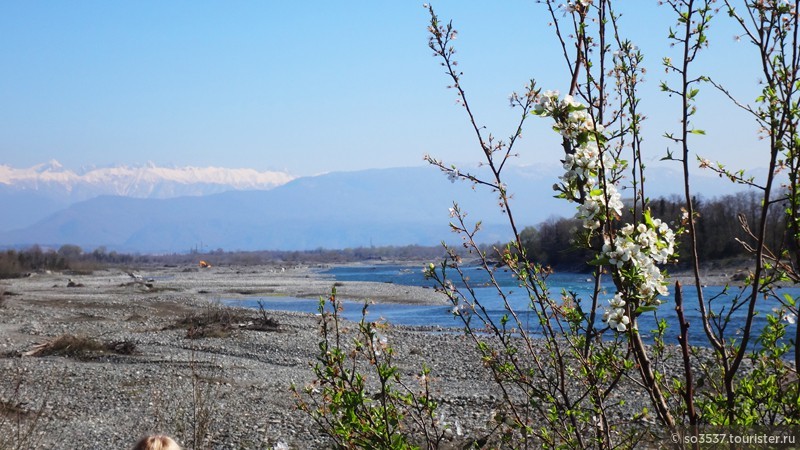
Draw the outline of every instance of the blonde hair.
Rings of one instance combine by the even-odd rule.
[[[181,448],[174,440],[167,436],[163,435],[152,435],[142,438],[133,448],[133,450],[181,450]]]

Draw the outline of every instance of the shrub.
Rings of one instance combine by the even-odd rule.
[[[116,341],[108,343],[103,343],[87,336],[81,336],[69,334],[64,334],[44,343],[36,345],[32,350],[24,353],[25,356],[35,356],[39,357],[50,356],[62,356],[80,359],[87,359],[106,354],[117,354],[128,355],[136,353],[136,347],[135,343],[128,341]]]
[[[35,400],[29,399],[24,391],[26,381],[23,370],[15,365],[0,367],[0,450],[8,450],[31,449],[40,448],[39,440],[42,433],[48,426],[48,418],[46,414],[48,406],[48,392],[40,392],[36,394]]]
[[[208,338],[227,338],[234,330],[275,331],[279,330],[279,324],[275,319],[268,317],[264,308],[261,304],[258,317],[253,317],[247,312],[213,303],[209,303],[202,312],[183,317],[167,328],[172,329],[187,329],[187,338],[193,339]]]
[[[341,318],[342,304],[337,298],[334,286],[329,299],[320,299],[320,340],[317,362],[313,367],[315,379],[303,388],[292,386],[298,408],[309,414],[339,449],[410,449],[422,446],[429,449],[438,448],[443,439],[446,426],[437,420],[435,414],[437,406],[430,393],[430,371],[424,367],[415,381],[411,383],[403,379],[393,361],[394,351],[390,343],[383,323],[366,321],[367,304],[363,306],[361,319],[353,331],[347,330]]]

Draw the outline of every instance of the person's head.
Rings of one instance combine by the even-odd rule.
[[[163,435],[151,435],[143,438],[134,446],[133,450],[181,450],[181,448],[174,440],[167,436]]]

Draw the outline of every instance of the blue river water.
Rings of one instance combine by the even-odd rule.
[[[452,306],[440,305],[420,305],[375,303],[368,307],[368,320],[383,319],[392,324],[449,328],[464,328],[461,320],[452,314]],[[332,282],[365,281],[427,287],[433,289],[434,283],[424,278],[422,268],[399,265],[360,265],[356,266],[335,266],[321,273],[332,278]],[[656,312],[643,313],[639,318],[640,329],[645,337],[656,327],[657,320],[665,319],[668,325],[666,341],[676,343],[679,330],[674,304],[674,287],[670,285],[670,292]],[[548,285],[552,296],[560,297],[562,290],[573,293],[588,304],[595,283],[587,274],[555,273],[548,278]],[[505,313],[502,302],[495,288],[484,286],[488,279],[485,272],[477,268],[466,268],[466,272],[479,300],[483,303],[493,318],[497,321]],[[509,274],[499,271],[497,277],[512,306],[524,323],[529,322],[533,327],[537,322],[535,315],[529,308],[529,300],[525,292]],[[241,305],[257,307],[259,301],[269,310],[317,312],[319,300],[287,297],[265,297],[236,303]],[[687,286],[683,288],[685,316],[690,324],[690,342],[694,345],[707,345],[701,323],[695,286]],[[780,306],[777,300],[768,298],[759,298],[757,305],[758,314],[754,322],[755,330],[761,330],[766,323],[765,314]],[[741,308],[732,314],[726,335],[733,337],[744,324],[747,309]],[[729,311],[733,295],[739,292],[739,288],[731,287],[726,295],[713,301],[715,311]],[[353,320],[360,320],[363,303],[345,300],[344,317]],[[704,296],[708,299],[721,294],[724,288],[720,286],[703,287]],[[614,295],[613,283],[605,282],[602,306]],[[800,287],[782,288],[780,294],[787,293],[795,298],[800,297]],[[797,324],[790,324],[787,330],[787,338],[794,336]],[[596,323],[600,327],[603,308],[599,308]]]

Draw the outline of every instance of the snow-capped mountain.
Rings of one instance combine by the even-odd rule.
[[[16,168],[0,163],[0,208],[9,213],[0,214],[0,230],[7,230],[28,225],[60,209],[75,203],[104,195],[138,198],[161,199],[188,196],[201,196],[236,190],[268,190],[291,181],[294,177],[284,172],[270,171],[261,172],[253,169],[235,169],[215,167],[160,167],[151,163],[141,166],[121,166],[83,169],[76,172],[64,167],[57,161],[54,160],[28,168]]]
[[[287,173],[271,171],[261,172],[251,169],[234,169],[215,167],[159,167],[151,163],[141,166],[122,166],[86,169],[77,172],[64,168],[58,161],[52,160],[47,163],[21,169],[0,164],[0,184],[12,190],[38,191],[47,195],[76,197],[73,201],[82,200],[100,195],[114,195],[139,198],[167,198],[180,196],[203,195],[231,190],[267,190],[291,181],[293,177]]]

